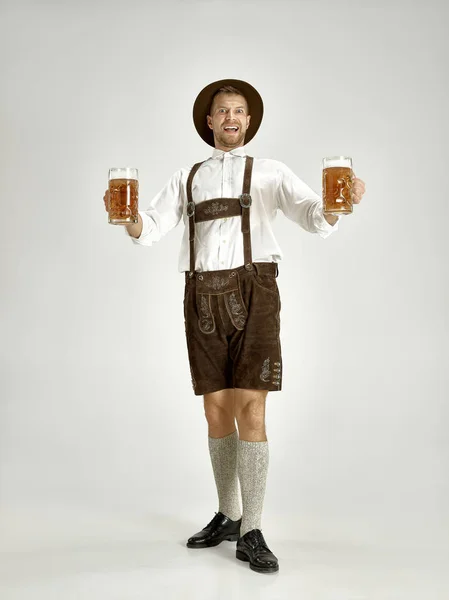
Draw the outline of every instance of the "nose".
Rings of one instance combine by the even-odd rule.
[[[234,120],[235,118],[235,114],[233,110],[234,109],[229,109],[228,114],[227,112],[226,120]]]

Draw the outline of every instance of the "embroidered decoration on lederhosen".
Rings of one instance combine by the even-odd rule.
[[[238,330],[243,330],[245,326],[247,318],[247,312],[245,307],[241,296],[240,289],[224,294],[225,303],[229,317],[234,325]]]
[[[200,274],[197,284],[197,308],[199,316],[199,330],[206,334],[214,333],[216,327],[215,318],[211,306],[214,297],[218,298],[222,296],[229,317],[236,329],[243,330],[245,326],[248,314],[242,297],[238,272],[234,270],[227,270],[222,273],[212,272],[207,272]]]
[[[268,383],[271,372],[270,369],[270,359],[268,356],[264,361],[262,367],[260,375],[260,378],[263,382]]]
[[[211,288],[212,289],[216,292],[221,292],[224,288],[229,287],[230,281],[229,277],[221,277],[218,275],[214,275],[211,279],[210,281],[206,281],[205,284],[206,286]]]
[[[215,330],[215,320],[211,308],[210,303],[211,299],[210,295],[201,294],[200,296],[199,311],[200,315],[198,320],[200,330],[204,333],[207,334],[213,333]]]
[[[209,215],[215,216],[221,213],[222,212],[227,212],[229,208],[227,204],[220,203],[216,202],[213,202],[210,207],[204,209],[204,213]]]

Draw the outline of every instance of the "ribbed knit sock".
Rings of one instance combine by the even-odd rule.
[[[232,520],[236,521],[240,519],[242,515],[239,500],[239,495],[237,469],[237,451],[238,433],[236,431],[231,434],[222,438],[214,438],[208,437],[210,455],[219,499],[219,511]]]
[[[242,521],[240,532],[241,537],[249,531],[253,529],[261,529],[261,518],[265,493],[266,483],[269,461],[269,454],[268,441],[262,441],[252,442],[238,439],[237,462],[237,469],[241,487],[243,510]]]

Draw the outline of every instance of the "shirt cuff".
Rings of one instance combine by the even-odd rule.
[[[140,235],[137,239],[129,234],[127,229],[125,228],[126,233],[131,239],[133,243],[146,246],[151,246],[153,242],[151,234],[154,228],[154,224],[150,218],[144,212],[138,211],[141,217],[142,221],[142,230]]]
[[[317,231],[318,235],[323,238],[326,238],[336,231],[338,230],[338,225],[342,215],[338,215],[336,223],[332,225],[326,220],[323,214],[323,205],[319,204],[316,212],[314,216],[314,221]]]

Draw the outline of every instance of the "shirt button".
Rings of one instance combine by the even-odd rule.
[[[224,263],[224,261],[221,261],[222,266]]]
[[[223,243],[226,243],[226,240],[223,240]]]

